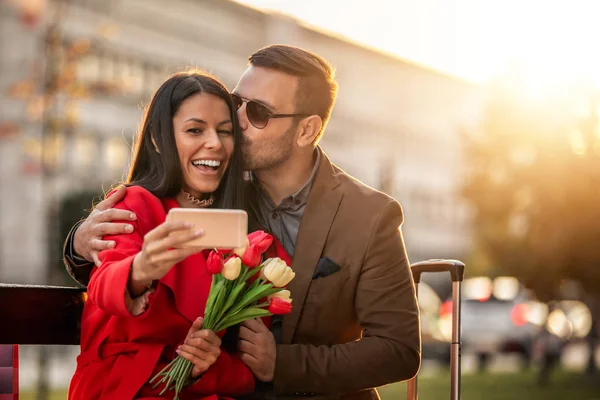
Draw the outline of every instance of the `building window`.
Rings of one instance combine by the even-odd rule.
[[[107,139],[106,138],[104,145],[104,163],[109,172],[120,171],[124,171],[129,160],[131,150],[129,145],[122,137],[116,137]]]
[[[103,52],[98,54],[99,64],[99,74],[97,80],[101,83],[108,85],[114,81],[115,75],[114,71],[115,67],[115,61],[116,56],[107,52]]]
[[[131,96],[136,102],[140,99],[147,100],[164,81],[168,75],[165,68],[155,64],[149,64],[139,59],[134,58],[128,55],[120,54],[92,45],[89,54],[82,55],[75,64],[74,73],[77,81],[90,96],[99,95]],[[64,48],[69,48],[67,43]]]
[[[65,138],[64,134],[58,133],[54,133],[56,134],[49,135],[44,139],[43,148],[43,162],[45,167],[50,171],[58,171],[64,164]]]
[[[144,71],[142,66],[139,62],[126,61],[121,63],[118,72],[119,77],[118,81],[120,82],[124,92],[140,97],[144,95],[143,89]]]
[[[77,80],[85,85],[90,84],[98,82],[100,74],[100,68],[99,59],[97,55],[93,54],[89,54],[80,59],[77,65]]]
[[[96,158],[96,153],[95,149],[96,145],[96,139],[91,136],[74,136],[71,152],[72,156],[72,167],[77,171],[89,170],[91,167],[95,166]]]

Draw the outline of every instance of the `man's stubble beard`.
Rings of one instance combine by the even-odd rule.
[[[273,169],[285,163],[291,156],[293,146],[294,132],[298,123],[294,123],[282,136],[275,141],[269,141],[265,140],[263,144],[259,145],[243,136],[242,145],[243,166],[245,171],[257,171]]]

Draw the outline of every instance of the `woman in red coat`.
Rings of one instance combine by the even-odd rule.
[[[81,353],[77,360],[77,367],[69,388],[69,399],[104,399],[117,400],[174,398],[173,390],[160,395],[163,385],[153,390],[148,381],[178,354],[194,363],[189,383],[180,394],[181,400],[249,394],[254,388],[254,375],[236,354],[222,349],[220,337],[211,331],[201,329],[202,318],[212,279],[205,267],[206,257],[200,248],[175,249],[178,245],[203,234],[201,227],[165,222],[167,212],[173,207],[200,207],[243,208],[243,187],[241,154],[238,143],[241,137],[235,109],[227,89],[214,78],[200,73],[180,73],[169,78],[156,92],[146,112],[136,145],[125,197],[115,207],[134,212],[138,218],[131,224],[133,233],[109,236],[116,245],[100,254],[101,265],[93,270],[88,287],[88,297],[82,317],[81,336]],[[273,254],[288,259],[277,243]]]

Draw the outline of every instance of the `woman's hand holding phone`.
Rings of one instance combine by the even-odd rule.
[[[190,223],[179,221],[167,221],[157,227],[145,235],[142,250],[138,253],[134,259],[131,270],[129,291],[132,297],[138,296],[146,290],[153,282],[165,276],[172,267],[191,255],[199,252],[204,249],[200,247],[182,247],[183,244],[204,235],[204,229],[197,229]]]

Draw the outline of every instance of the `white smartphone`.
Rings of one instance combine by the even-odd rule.
[[[231,249],[244,246],[246,243],[248,224],[248,217],[246,212],[242,210],[224,209],[205,209],[183,208],[173,208],[168,212],[166,221],[181,221],[190,223],[194,225],[195,229],[203,229],[205,234],[198,238],[187,242],[178,247],[194,247],[227,249]]]

